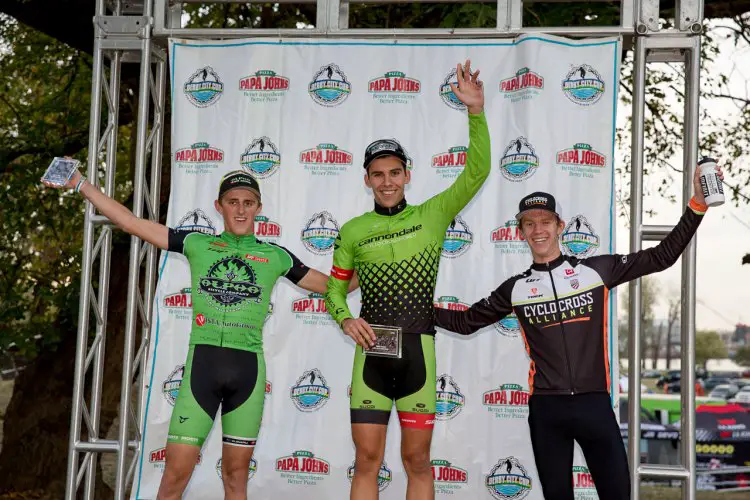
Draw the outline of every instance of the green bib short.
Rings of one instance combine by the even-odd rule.
[[[375,209],[351,220],[342,226],[334,248],[334,258],[326,297],[328,310],[338,323],[353,317],[346,303],[347,285],[356,269],[362,294],[361,317],[370,323],[402,327],[403,335],[402,359],[381,358],[365,355],[359,345],[355,350],[350,405],[352,423],[387,424],[394,399],[402,427],[419,428],[433,428],[436,408],[436,376],[434,338],[433,299],[443,242],[449,225],[479,190],[489,174],[491,166],[489,133],[484,113],[469,116],[469,132],[470,142],[465,169],[449,188],[420,205],[408,205],[404,200],[395,207],[387,208],[376,205]]]
[[[193,318],[189,350],[178,395],[170,422],[168,442],[202,446],[213,424],[219,405],[222,409],[223,443],[240,446],[254,446],[262,418],[266,380],[262,341],[262,329],[268,310],[271,291],[279,277],[284,276],[295,284],[304,277],[308,270],[292,253],[280,246],[257,240],[254,235],[240,236],[223,233],[217,237],[195,232],[187,233],[169,229],[169,251],[184,253],[190,264]]]

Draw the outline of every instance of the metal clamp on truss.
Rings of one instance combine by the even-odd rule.
[[[704,12],[704,6],[702,0],[677,0],[675,3],[675,22],[677,31],[698,34],[702,33],[703,28],[702,24]],[[637,34],[643,35],[651,33],[657,33],[661,31],[660,22],[660,0],[640,0],[637,11],[637,21],[635,27]]]

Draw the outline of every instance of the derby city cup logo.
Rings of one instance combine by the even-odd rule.
[[[281,163],[281,156],[275,144],[268,138],[268,137],[264,136],[252,140],[240,157],[240,162],[243,168],[256,178],[267,178],[274,174],[279,168]]]
[[[245,97],[249,97],[251,102],[276,102],[288,92],[290,83],[289,78],[282,76],[271,70],[260,70],[252,74],[244,77],[239,80],[239,89]]]
[[[501,319],[493,325],[499,333],[505,336],[510,337],[518,337],[520,334],[520,324],[515,313],[511,313],[511,314]]]
[[[451,310],[462,311],[469,309],[469,305],[460,301],[457,297],[453,296],[440,296],[434,303],[435,307]]]
[[[197,107],[204,108],[210,106],[219,100],[224,91],[224,86],[218,75],[211,66],[206,66],[193,73],[183,86],[183,90],[188,100]]]
[[[212,235],[216,235],[216,229],[211,219],[200,209],[196,209],[186,213],[179,221],[175,229],[176,231],[185,233],[198,232],[205,234]]]
[[[451,82],[456,88],[458,85],[456,73],[456,69],[454,67],[446,76],[439,88],[439,94],[444,103],[453,109],[460,110],[466,110],[466,105],[462,102],[461,102],[452,90],[450,86]]]
[[[387,464],[383,461],[378,472],[377,481],[378,486],[378,490],[382,492],[384,490],[391,484],[393,479],[392,472],[387,466]],[[351,483],[353,479],[355,474],[355,461],[347,470],[347,477]]]
[[[149,462],[157,469],[163,472],[165,467],[166,453],[166,446],[155,450],[152,450],[149,454]],[[200,465],[202,462],[202,453],[199,454],[197,458],[196,465]]]
[[[168,310],[170,315],[178,319],[190,320],[192,312],[192,305],[191,288],[187,287],[175,293],[165,295],[162,301],[162,306]]]
[[[431,165],[435,172],[443,178],[450,179],[457,177],[463,170],[466,165],[468,148],[464,146],[453,146],[448,151],[436,154],[432,158]]]
[[[382,104],[406,104],[413,100],[415,96],[421,94],[421,81],[408,77],[402,71],[389,71],[383,75],[370,80],[368,83],[368,92],[374,97],[372,98]]]
[[[325,379],[317,368],[305,372],[290,389],[290,396],[294,404],[300,411],[307,412],[313,412],[323,407],[330,398],[330,391]]]
[[[484,393],[482,403],[487,410],[498,418],[503,419],[527,419],[529,412],[528,407],[529,391],[517,384],[503,384],[498,387]]]
[[[352,87],[346,76],[340,68],[334,62],[322,67],[313,77],[313,79],[308,86],[308,92],[311,97],[316,103],[327,107],[331,107],[339,105],[347,99],[351,93]]]
[[[169,375],[163,383],[162,386],[162,391],[165,398],[171,406],[174,406],[179,392],[184,373],[184,365],[178,365]]]
[[[248,481],[250,481],[254,476],[257,470],[257,461],[253,458],[251,458],[248,469]],[[215,468],[220,480],[222,477],[222,460],[223,459],[219,458],[216,464]]]
[[[262,287],[257,285],[255,272],[251,266],[240,257],[236,256],[229,256],[216,261],[208,270],[205,276],[200,277],[198,293],[205,294],[212,299],[213,305],[218,309],[225,311],[239,310],[247,302],[252,301],[257,303],[261,302]]]
[[[566,226],[560,238],[563,251],[566,255],[582,258],[588,257],[596,253],[600,244],[600,239],[593,227],[588,221],[585,216],[578,214],[571,219]]]
[[[264,240],[274,242],[280,238],[282,231],[281,225],[277,222],[272,220],[265,216],[259,215],[254,218],[254,232],[255,236]]]
[[[535,96],[540,94],[544,86],[544,78],[527,67],[518,70],[514,76],[500,81],[499,90],[505,99],[509,99],[513,102],[518,102],[531,99]]]
[[[589,469],[585,466],[573,466],[572,471],[573,478],[574,496],[575,500],[598,500],[598,497],[593,479]]]
[[[299,158],[299,162],[303,165],[304,169],[313,175],[338,175],[347,171],[347,167],[352,166],[353,157],[352,153],[344,150],[333,144],[328,144],[324,143],[312,148],[300,152]]]
[[[503,254],[511,254],[528,253],[529,249],[520,227],[519,222],[514,218],[508,220],[502,225],[492,230],[490,234],[490,240],[494,247],[499,250]]]
[[[580,105],[591,105],[596,103],[604,93],[605,87],[604,81],[598,72],[592,67],[586,64],[571,68],[562,83],[562,89],[564,94],[573,102]]]
[[[436,406],[436,413],[435,418],[438,420],[448,420],[452,419],[460,413],[465,403],[465,397],[462,393],[458,385],[450,375],[442,374],[436,378],[436,391],[437,395]]]
[[[224,152],[206,142],[198,142],[184,148],[178,149],[175,153],[175,165],[181,170],[188,174],[196,175],[208,173],[219,168],[219,164],[223,163],[224,159]]]
[[[589,144],[583,143],[577,143],[571,148],[558,151],[556,157],[556,165],[560,167],[572,177],[581,178],[592,178],[603,170],[606,165],[607,160],[605,155],[593,149]]]
[[[447,460],[441,459],[435,459],[431,461],[432,475],[436,494],[453,495],[456,491],[460,491],[467,485],[468,479],[468,474],[466,470],[458,467]]]
[[[442,256],[452,258],[458,257],[466,252],[473,242],[473,234],[464,220],[460,216],[456,216],[451,222],[446,232],[443,244]]]
[[[315,456],[312,452],[299,450],[294,452],[290,455],[282,457],[276,458],[275,470],[279,473],[281,478],[287,479],[289,484],[293,484],[307,486],[315,486],[329,475],[330,467],[328,462]]]
[[[501,458],[485,478],[485,484],[493,498],[500,500],[512,499],[515,500],[520,500],[528,496],[532,489],[532,480],[526,470],[517,458],[510,456],[511,457]]]
[[[337,222],[329,212],[325,211],[321,211],[313,215],[309,220],[301,232],[301,239],[306,249],[311,252],[318,255],[325,255],[331,253],[333,249],[334,243],[339,233],[339,227]]]
[[[525,137],[521,136],[511,141],[505,149],[502,157],[500,161],[500,169],[503,176],[510,181],[519,182],[531,177],[536,171],[540,164],[539,159],[534,149]]]

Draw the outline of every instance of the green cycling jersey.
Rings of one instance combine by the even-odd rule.
[[[469,146],[465,168],[449,188],[419,205],[408,205],[404,199],[397,207],[386,208],[376,205],[375,210],[354,218],[343,225],[335,243],[333,266],[328,282],[326,298],[328,311],[339,324],[345,319],[353,317],[346,303],[347,284],[356,269],[362,294],[361,317],[372,324],[382,324],[402,327],[403,333],[434,333],[433,298],[443,242],[448,228],[457,215],[480,189],[491,170],[490,138],[485,116],[481,114],[469,115]]]
[[[218,236],[194,232],[181,232],[170,228],[169,233],[169,251],[183,253],[189,261],[191,276],[193,318],[190,346],[201,344],[233,348],[262,354],[262,328],[268,311],[271,292],[278,278],[284,276],[295,284],[305,276],[309,269],[284,247],[258,240],[254,235],[236,236],[225,232]]]

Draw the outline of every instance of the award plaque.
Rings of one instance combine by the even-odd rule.
[[[373,347],[364,349],[365,354],[371,356],[379,356],[393,358],[401,358],[402,350],[402,344],[401,340],[402,334],[402,329],[398,327],[372,324],[371,327],[376,335],[376,341]]]
[[[72,177],[75,171],[79,168],[80,164],[77,160],[55,157],[42,178],[42,181],[48,182],[56,186],[64,186]]]

